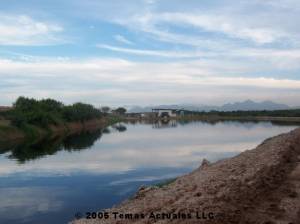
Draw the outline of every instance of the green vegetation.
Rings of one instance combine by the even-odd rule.
[[[103,116],[102,112],[91,105],[82,103],[75,103],[75,104],[66,106],[62,103],[52,99],[47,99],[37,100],[23,97],[19,97],[13,105],[13,109],[5,112],[2,112],[2,116],[7,119],[10,120],[12,125],[18,127],[22,128],[27,127],[31,125],[43,128],[47,128],[50,125],[57,125],[62,124],[66,122],[83,122],[92,119],[96,118],[100,118]]]
[[[177,178],[170,178],[172,179],[168,179],[158,183],[153,186],[160,188],[161,188],[170,184],[176,181]]]
[[[11,135],[15,135],[18,134],[18,129],[15,127],[8,125],[4,124],[6,125],[2,125],[0,121],[0,142],[3,139],[7,138],[5,137],[7,136],[11,134]]]
[[[71,105],[65,105],[58,101],[51,99],[45,99],[39,100],[23,97],[19,97],[14,103],[12,108],[4,111],[0,111],[0,141],[5,141],[14,139],[18,139],[26,137],[26,139],[37,139],[55,134],[56,130],[62,134],[71,131],[68,126],[70,122],[80,123],[84,126],[86,121],[103,118],[105,117],[105,124],[111,124],[120,120],[117,115],[111,116],[105,113],[91,105],[82,103],[75,103]],[[103,109],[107,112],[107,108]],[[77,128],[79,124],[75,124]]]
[[[111,115],[107,117],[108,122],[109,124],[113,124],[118,123],[124,121],[122,120],[124,119],[119,116],[115,115]]]
[[[92,147],[96,140],[100,139],[103,133],[101,129],[90,131],[85,131],[71,135],[67,136],[57,136],[53,138],[49,138],[29,140],[17,143],[15,142],[11,142],[4,144],[0,144],[0,154],[11,152],[8,154],[9,158],[17,160],[20,163],[24,163],[28,161],[38,159],[36,158],[41,158],[48,155],[52,155],[62,150],[69,151],[78,151],[86,149]]]
[[[291,109],[289,110],[277,110],[269,111],[265,110],[261,111],[232,111],[228,112],[220,111],[200,112],[190,112],[187,114],[200,115],[220,116],[225,117],[271,117],[300,117],[300,109]]]
[[[110,111],[111,110],[110,107],[106,106],[104,106],[100,108],[101,112],[105,113],[103,114],[108,114]]]
[[[124,115],[125,114],[127,110],[125,108],[121,107],[118,108],[114,110],[112,110],[113,113],[119,115]]]

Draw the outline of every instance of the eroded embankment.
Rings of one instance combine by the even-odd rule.
[[[82,219],[72,222],[77,224],[90,223],[193,223],[233,224],[238,223],[269,223],[296,224],[300,222],[300,128],[289,133],[277,136],[266,140],[255,149],[246,151],[235,157],[211,164],[204,162],[198,169],[187,175],[180,177],[172,183],[161,188],[141,188],[133,198],[117,206],[107,210],[109,219]],[[127,214],[126,218],[120,218],[119,214]],[[118,212],[117,217],[112,212]]]
[[[62,124],[56,126],[52,125],[45,129],[41,128],[37,126],[31,126],[30,128],[24,129],[18,128],[11,125],[6,125],[1,126],[0,135],[0,142],[18,141],[22,141],[28,138],[40,139],[47,136],[52,137],[63,135],[68,135],[72,134],[79,133],[85,130],[93,130],[97,128],[103,128],[115,122],[108,118],[102,118],[100,119],[94,119],[82,122],[70,122]]]

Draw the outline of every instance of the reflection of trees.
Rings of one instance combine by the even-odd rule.
[[[125,126],[121,124],[116,124],[118,125],[114,125],[111,127],[119,132],[123,132],[127,130],[126,126]]]
[[[102,130],[98,130],[91,132],[90,131],[79,133],[81,134],[76,134],[66,137],[63,141],[63,145],[65,150],[71,151],[80,150],[92,147],[94,143],[97,139],[100,139],[102,134]]]
[[[111,133],[110,129],[108,128],[104,128],[102,131],[103,134],[107,134]]]
[[[200,119],[202,120],[196,119],[179,119],[178,122],[180,125],[184,125],[195,122],[199,122],[208,124],[213,125],[215,125],[221,123],[228,123],[230,122],[239,126],[242,125],[254,125],[264,123],[270,123],[274,125],[281,126],[299,126],[300,124],[300,122],[288,121],[279,121],[265,120],[249,119],[229,119],[231,118],[221,119],[222,118],[211,119],[207,118],[209,119]]]
[[[102,129],[91,131],[86,131],[79,134],[76,134],[65,137],[48,138],[38,141],[33,142],[31,141],[24,142],[21,144],[12,145],[8,146],[0,146],[0,153],[5,153],[10,151],[11,152],[9,156],[10,159],[16,159],[19,163],[24,163],[30,160],[34,160],[48,155],[52,155],[62,150],[73,151],[86,149],[92,147],[96,140],[100,139],[102,134]]]
[[[45,139],[41,141],[35,142],[25,142],[21,144],[17,145],[11,149],[11,153],[9,156],[10,159],[15,159],[19,162],[21,163],[25,163],[27,161],[37,159],[43,157],[47,155],[52,155],[54,154],[61,149],[61,139],[59,138],[56,138],[52,139]]]
[[[12,150],[10,149],[13,148],[16,144],[17,143],[7,142],[1,142],[0,145],[0,154],[3,154],[8,152]]]
[[[179,119],[178,122],[181,126],[186,125],[192,123],[201,123],[213,125],[213,126],[222,123],[231,123],[239,125],[250,124],[252,123],[253,125],[259,123],[263,122],[261,121],[253,120],[249,120],[225,119],[213,119],[207,118],[209,119]]]
[[[271,121],[272,124],[279,126],[300,126],[300,122],[283,121]]]

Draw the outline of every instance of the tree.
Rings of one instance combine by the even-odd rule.
[[[14,104],[13,103],[15,109],[21,112],[24,112],[31,111],[37,108],[38,104],[37,100],[24,97],[19,97]]]
[[[44,127],[48,127],[50,125],[54,125],[61,124],[65,122],[74,121],[84,121],[96,118],[100,118],[102,116],[102,112],[98,109],[96,109],[93,105],[81,103],[76,103],[70,106],[66,106],[62,103],[58,101],[51,99],[47,99],[37,100],[24,97],[19,97],[14,104],[14,108],[6,113],[6,117],[11,120],[12,124],[16,126],[21,127],[28,124],[33,125]]]
[[[105,114],[109,113],[110,109],[111,111],[110,107],[106,106],[104,106],[100,108],[101,112],[105,113]]]
[[[64,107],[63,103],[60,102],[52,99],[47,98],[49,99],[43,99],[39,101],[39,104],[41,108],[45,111],[52,112],[61,112],[63,107]]]
[[[114,110],[117,114],[122,115],[124,115],[125,114],[127,110],[125,108],[121,107],[118,108]]]
[[[102,114],[101,111],[95,108],[91,105],[82,103],[76,103],[70,106],[66,106],[64,109],[63,116],[64,114],[64,119],[68,121],[83,121],[95,118],[97,118],[101,117]]]

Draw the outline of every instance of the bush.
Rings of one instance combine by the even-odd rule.
[[[65,120],[70,121],[83,121],[99,117],[103,114],[99,110],[93,107],[92,105],[80,103],[76,103],[70,106],[66,106],[63,111],[63,116]]]
[[[12,110],[10,111],[6,115],[11,121],[14,126],[20,127],[26,124],[30,124],[39,126],[44,127],[51,125],[56,125],[65,121],[85,121],[91,119],[100,117],[102,114],[99,110],[88,104],[77,103],[66,107],[63,103],[52,99],[37,100],[23,97],[19,97],[16,101]]]

